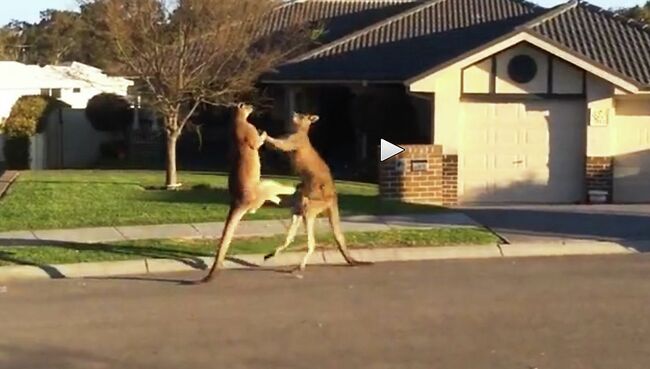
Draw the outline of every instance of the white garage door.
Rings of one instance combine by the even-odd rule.
[[[647,101],[626,101],[617,103],[617,115],[615,123],[616,137],[616,155],[614,161],[614,201],[618,203],[643,203],[650,202],[650,107]]]
[[[459,150],[459,200],[464,203],[573,203],[584,200],[584,169],[586,137],[585,110],[583,101],[568,100],[564,101],[543,101],[508,103],[496,103],[474,102],[464,104],[461,128],[461,142]]]

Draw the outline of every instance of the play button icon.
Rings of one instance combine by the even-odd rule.
[[[383,139],[380,139],[380,161],[384,161],[404,151],[405,149],[401,147],[387,141]]]

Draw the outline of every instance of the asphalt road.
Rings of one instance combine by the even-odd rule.
[[[574,369],[650,368],[650,255],[627,256],[396,263],[362,267],[309,268],[303,278],[267,271],[227,271],[212,285],[182,287],[167,279],[197,277],[196,273],[161,277],[161,281],[128,279],[102,280],[66,280],[10,284],[0,291],[0,368],[79,368],[162,369],[171,368],[306,368],[416,368]]]

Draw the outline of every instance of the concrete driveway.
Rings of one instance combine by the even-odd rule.
[[[543,205],[509,206],[482,206],[464,207],[460,209],[476,221],[487,226],[511,242],[550,241],[583,240],[613,241],[624,244],[642,241],[650,241],[650,205]]]

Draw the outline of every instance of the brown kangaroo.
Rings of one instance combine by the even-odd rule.
[[[340,225],[340,217],[336,192],[334,182],[328,166],[311,144],[308,134],[311,125],[320,118],[315,115],[300,114],[294,113],[293,120],[295,132],[284,139],[275,139],[268,136],[266,142],[275,149],[290,153],[292,165],[302,181],[298,188],[295,198],[293,219],[284,244],[271,253],[265,256],[265,260],[275,256],[285,249],[293,242],[302,218],[307,231],[307,243],[308,249],[298,269],[304,270],[309,258],[315,249],[314,225],[316,217],[323,212],[327,211],[331,227],[339,250],[349,265],[371,264],[355,260],[349,253]]]
[[[214,262],[208,274],[201,282],[206,282],[212,279],[216,272],[222,268],[224,260],[238,224],[246,213],[255,213],[267,200],[279,205],[281,201],[278,195],[291,195],[297,190],[293,187],[284,185],[270,180],[261,180],[261,164],[258,150],[264,143],[267,138],[266,132],[259,135],[254,125],[249,122],[248,118],[253,110],[253,106],[241,103],[236,106],[233,119],[232,134],[233,147],[231,152],[232,164],[228,180],[228,188],[231,199],[229,211],[220,242],[217,248]]]

